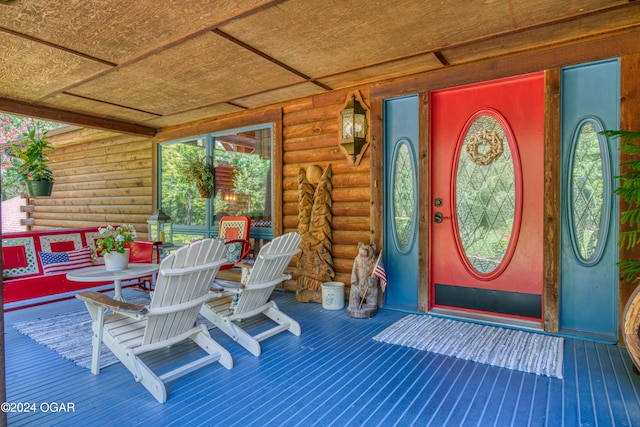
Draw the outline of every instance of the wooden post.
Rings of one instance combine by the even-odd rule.
[[[560,248],[560,113],[560,69],[556,68],[545,72],[545,122],[544,145],[544,191],[545,197],[544,201],[543,256],[543,292],[544,330],[553,333],[557,333],[559,328],[559,270]]]

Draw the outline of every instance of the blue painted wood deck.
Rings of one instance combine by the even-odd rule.
[[[96,376],[17,332],[12,326],[14,322],[76,310],[84,306],[79,300],[71,300],[5,313],[7,392],[9,402],[36,403],[36,412],[8,414],[9,426],[81,425],[86,426],[179,426],[379,426],[640,426],[640,377],[635,374],[625,348],[565,338],[564,380],[494,367],[408,348],[375,342],[372,337],[406,314],[382,309],[371,319],[352,319],[342,310],[324,310],[320,304],[298,304],[293,294],[276,291],[274,298],[282,309],[300,322],[304,333],[299,337],[284,333],[263,342],[263,355],[253,356],[216,329],[211,330],[212,336],[232,353],[235,366],[230,371],[215,363],[169,383],[167,403],[159,404],[120,363],[105,368]],[[170,355],[201,355],[195,346],[187,344],[150,354],[145,360],[151,365],[171,368]],[[72,403],[75,412],[46,412],[39,409],[44,403]],[[259,328],[263,322],[251,322],[252,327]]]

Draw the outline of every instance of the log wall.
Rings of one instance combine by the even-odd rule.
[[[347,292],[350,284],[353,261],[357,254],[357,242],[369,243],[372,237],[370,214],[370,156],[368,148],[359,165],[351,165],[339,145],[339,122],[340,112],[352,91],[337,91],[296,101],[283,106],[283,193],[282,216],[284,232],[297,231],[298,221],[298,169],[316,165],[323,170],[330,164],[332,175],[332,220],[333,235],[331,252],[336,275],[334,280],[345,283]],[[285,283],[285,290],[295,291],[297,283],[293,280]],[[359,92],[368,106],[368,90],[361,88]]]
[[[50,157],[56,180],[50,197],[37,197],[28,199],[26,224],[33,230],[98,226],[127,223],[135,225],[139,238],[146,238],[148,229],[146,221],[153,212],[152,194],[154,182],[152,172],[152,143],[149,139],[103,131],[86,129],[79,129],[63,133],[49,132],[50,139],[56,149]]]

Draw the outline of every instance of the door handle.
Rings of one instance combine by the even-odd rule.
[[[441,223],[443,220],[443,214],[440,212],[435,212],[434,215],[434,222],[437,223]]]

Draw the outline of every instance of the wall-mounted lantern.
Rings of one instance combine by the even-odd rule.
[[[361,103],[362,99],[357,91],[356,94],[352,94],[350,98],[341,112],[341,121],[340,125],[341,133],[341,137],[340,144],[346,152],[351,163],[355,165],[359,163],[368,143],[367,138],[368,129],[367,110]]]

